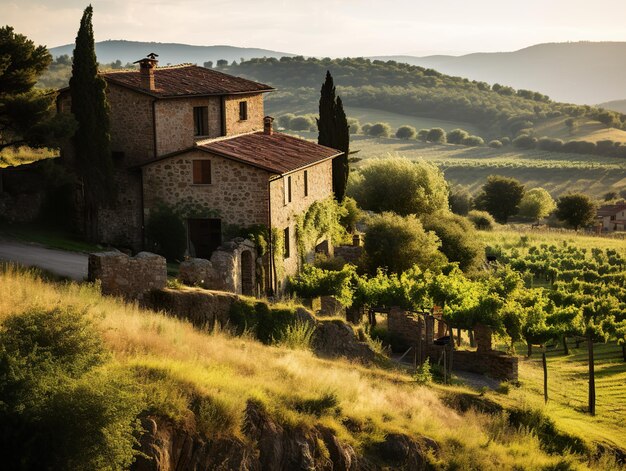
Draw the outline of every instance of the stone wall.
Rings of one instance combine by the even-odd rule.
[[[226,96],[224,101],[226,124],[225,122],[226,134],[228,136],[263,130],[264,106],[264,94],[258,92],[257,94],[237,95]],[[248,103],[247,107],[248,113],[247,120],[239,120],[239,103],[244,100]]]
[[[210,97],[182,98],[159,100],[155,103],[156,117],[155,126],[157,134],[157,155],[159,156],[193,147],[195,140],[218,137],[222,135],[221,102],[221,97],[217,96]],[[194,136],[194,120],[193,107],[208,106],[208,134],[204,136]]]
[[[283,234],[284,229],[289,227],[290,243],[290,252],[289,257],[283,260],[285,278],[298,272],[299,260],[295,235],[296,229],[296,217],[305,213],[315,201],[322,200],[332,196],[332,161],[330,159],[307,168],[308,196],[304,197],[304,170],[300,170],[270,181],[270,199],[272,211],[272,217],[271,226]],[[285,182],[288,175],[292,177],[292,202],[286,203],[285,199]],[[285,279],[279,280],[283,287]]]
[[[357,265],[363,254],[363,246],[345,246],[341,245],[334,248],[334,256],[337,258],[341,258],[347,262],[353,264]]]
[[[518,357],[508,355],[503,352],[492,351],[488,352],[458,351],[455,350],[453,354],[453,370],[467,371],[485,375],[497,379],[515,382],[518,381]]]
[[[208,217],[218,217],[222,219],[222,227],[227,224],[245,227],[254,224],[268,224],[268,182],[270,174],[263,170],[228,159],[197,150],[193,150],[186,153],[143,166],[144,217],[147,220],[152,209],[162,202],[172,207],[188,206],[198,214],[206,213]],[[211,160],[211,184],[201,185],[193,185],[193,163],[195,159]]]
[[[119,251],[93,253],[89,255],[88,266],[88,281],[100,280],[102,294],[120,296],[130,300],[141,299],[150,291],[165,288],[167,281],[167,270],[165,258],[149,252],[141,252],[134,257],[130,257]]]
[[[207,289],[224,291],[252,296],[257,294],[256,283],[256,270],[258,262],[255,245],[248,240],[238,238],[221,245],[212,255],[210,261],[196,258],[187,260],[181,263],[178,278],[185,284],[191,286],[200,286]]]
[[[418,345],[421,329],[422,322],[418,314],[407,312],[399,308],[392,308],[388,314],[387,319],[387,327],[389,336],[399,344],[400,349],[404,349]]]
[[[16,222],[21,223],[34,221],[39,217],[44,199],[47,185],[44,166],[52,162],[39,161],[34,163],[0,168],[0,220],[5,220],[11,223]]]

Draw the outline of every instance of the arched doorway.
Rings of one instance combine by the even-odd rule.
[[[252,254],[249,250],[246,250],[241,253],[241,280],[242,294],[249,296],[254,296],[254,262]]]

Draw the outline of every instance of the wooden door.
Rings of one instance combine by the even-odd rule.
[[[197,258],[210,259],[211,255],[222,243],[221,220],[216,218],[208,219],[188,219],[188,228],[190,252],[192,256]]]

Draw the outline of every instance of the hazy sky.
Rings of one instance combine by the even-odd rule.
[[[626,41],[626,0],[433,0],[429,1],[411,0],[290,0],[93,0],[95,40],[119,39],[211,45],[220,44],[248,47],[256,47],[315,56],[353,56],[357,55],[459,53],[483,51],[505,51],[518,49],[537,43],[587,40],[596,41]],[[82,12],[88,0],[0,0],[0,22],[12,26],[38,43],[52,47],[73,42]]]

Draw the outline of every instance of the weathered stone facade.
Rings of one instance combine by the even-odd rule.
[[[192,151],[143,166],[144,215],[147,220],[151,211],[161,202],[173,207],[187,206],[197,214],[221,218],[224,224],[238,225],[244,227],[256,224],[268,224],[268,209],[267,197],[269,173],[257,168],[197,150]],[[211,185],[193,185],[193,160],[211,160]]]
[[[132,257],[117,251],[109,252],[93,253],[89,255],[88,266],[88,280],[93,282],[99,280],[101,284],[101,290],[103,294],[121,296],[127,299],[142,299],[149,291],[165,288],[167,281],[167,268],[165,258],[148,252],[142,252]]]
[[[276,229],[283,235],[285,228],[289,227],[289,257],[283,260],[285,275],[293,275],[297,273],[299,266],[299,260],[296,241],[296,217],[305,213],[314,202],[325,199],[332,195],[332,160],[326,160],[308,168],[290,173],[273,180],[270,183],[271,227]],[[287,202],[285,197],[287,186],[287,180],[291,176],[291,186],[292,202]],[[308,195],[304,196],[305,185],[304,180],[305,169],[307,173],[307,183]]]
[[[183,98],[155,101],[156,116],[155,125],[157,140],[157,155],[164,155],[184,149],[191,148],[196,140],[222,136],[222,110],[221,97],[211,96],[212,97]],[[193,107],[208,107],[208,134],[203,136],[194,136]]]
[[[226,96],[224,104],[225,110],[225,135],[229,136],[234,135],[263,130],[264,107],[262,94],[246,94],[244,95],[234,95]],[[247,101],[247,120],[239,120],[239,103],[243,101]]]

